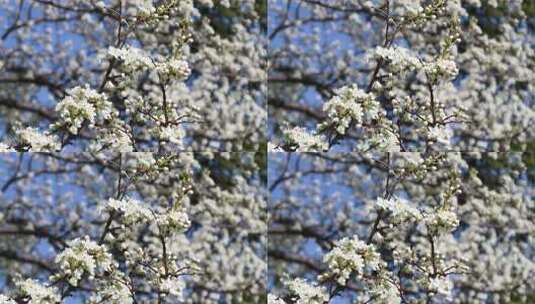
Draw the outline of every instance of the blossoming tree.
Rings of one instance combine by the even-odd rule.
[[[213,155],[209,153],[181,153],[177,155],[140,153],[115,153],[93,154],[86,153],[34,154],[1,153],[0,158],[1,177],[0,214],[0,304],[111,303],[259,303],[266,300],[266,251],[266,210],[265,175],[262,157],[253,153],[234,153]]]
[[[272,194],[269,204],[269,256],[270,304],[297,303],[386,303],[531,303],[535,298],[535,285],[532,279],[535,273],[534,195],[535,171],[533,155],[516,153],[503,154],[455,153],[392,153],[371,155],[351,153],[286,154],[273,152],[270,156],[269,188]]]
[[[264,108],[266,85],[265,35],[266,1],[244,0],[128,0],[84,1],[2,0],[0,4],[0,140],[0,150],[37,151],[140,151],[200,150],[225,151],[255,151],[264,146],[266,112]]]
[[[269,101],[271,149],[290,151],[322,151],[331,149],[361,151],[522,151],[532,148],[534,135],[532,126],[534,122],[535,45],[534,20],[535,12],[533,1],[510,0],[354,0],[318,0],[274,1],[270,2],[268,35],[270,39]]]

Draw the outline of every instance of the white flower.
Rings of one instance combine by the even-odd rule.
[[[185,80],[191,72],[188,62],[182,57],[175,56],[163,61],[151,58],[144,50],[135,47],[127,46],[123,48],[110,47],[107,52],[107,56],[121,61],[123,69],[127,72],[132,72],[139,71],[151,68],[155,70],[159,75],[165,79]]]
[[[89,121],[89,127],[93,126],[97,118],[102,120],[111,118],[113,112],[113,108],[111,103],[104,94],[101,94],[87,86],[83,87],[76,87],[67,91],[68,95],[56,105],[56,110],[60,116],[61,120],[56,123],[56,126],[66,126],[71,134],[77,134],[82,125],[85,121]]]
[[[160,133],[160,140],[170,142],[176,144],[181,145],[185,135],[184,129],[179,126],[168,126],[166,127],[162,127]]]
[[[435,79],[441,78],[447,80],[452,79],[456,77],[458,73],[458,69],[455,62],[451,60],[440,58],[436,62],[428,63],[424,66],[424,70]]]
[[[156,164],[156,160],[153,153],[143,152],[137,152],[132,154],[132,158],[131,160],[133,164],[131,165],[137,169],[146,170],[150,168]]]
[[[323,109],[328,114],[328,119],[324,126],[334,124],[338,133],[344,135],[351,122],[358,124],[361,124],[365,118],[368,120],[377,118],[380,110],[380,104],[375,99],[374,95],[370,93],[367,93],[357,87],[357,85],[353,85],[343,87],[335,91],[336,95],[324,104]]]
[[[151,210],[143,203],[135,199],[129,198],[121,200],[117,200],[111,197],[106,203],[103,210],[112,210],[121,213],[122,222],[128,225],[138,222],[145,222],[152,219],[153,217]]]
[[[95,294],[93,294],[89,301],[90,304],[96,303],[123,304],[132,304],[133,302],[132,295],[129,286],[125,285],[121,279],[113,279],[115,280],[110,280],[105,284],[102,285]]]
[[[325,288],[323,287],[311,285],[302,279],[295,279],[286,283],[288,288],[295,297],[296,304],[323,304],[329,300],[329,297]]]
[[[157,222],[160,226],[171,230],[178,231],[183,231],[187,229],[190,225],[190,221],[187,214],[184,209],[176,208],[171,210],[167,213],[162,215],[158,215]]]
[[[86,83],[85,87],[74,87],[66,92],[75,99],[81,100],[85,100],[93,106],[97,116],[103,119],[110,119],[112,112],[112,105],[105,94],[96,92],[98,91],[91,89]]]
[[[292,129],[288,129],[283,131],[286,141],[291,145],[297,145],[297,152],[316,151],[323,151],[327,149],[328,145],[323,136],[312,134],[308,132],[303,128],[299,127],[295,127]]]
[[[399,141],[396,135],[390,131],[384,128],[383,128],[378,132],[374,133],[370,140],[371,147],[379,151],[386,152],[399,152],[401,149]]]
[[[27,127],[26,129],[18,130],[16,132],[22,144],[31,146],[30,151],[38,152],[43,151],[59,151],[61,146],[59,140],[56,136],[45,134],[47,133],[41,133],[37,128]]]
[[[371,292],[373,296],[373,303],[380,304],[401,304],[401,299],[399,295],[397,287],[385,280],[380,283],[374,286]]]
[[[403,199],[399,198],[384,199],[379,197],[376,202],[376,209],[382,210],[390,212],[392,220],[397,223],[405,221],[409,219],[414,219],[418,220],[422,219],[422,215],[420,211],[414,207],[407,201]]]
[[[396,71],[403,71],[407,69],[411,69],[420,68],[422,65],[418,58],[410,53],[408,49],[400,47],[393,47],[389,48],[377,47],[372,54],[373,57],[377,59],[382,59],[387,61],[392,69]]]
[[[27,279],[27,280],[14,283],[20,290],[22,296],[31,298],[30,304],[57,304],[61,302],[61,297],[57,293],[57,289],[50,287],[46,287],[42,285],[38,282],[31,279]]]
[[[82,125],[85,120],[89,120],[90,122],[94,122],[95,110],[93,106],[84,99],[80,100],[75,100],[70,96],[66,96],[62,101],[57,104],[56,109],[64,123],[68,125],[69,132],[73,134],[77,134],[79,129]]]
[[[107,128],[99,128],[97,131],[98,136],[98,140],[94,141],[90,146],[89,150],[94,151],[101,151],[105,149],[110,151],[119,152],[132,152],[134,147],[132,141],[130,134],[128,130],[122,126],[118,120],[114,120],[113,122],[117,122],[119,124],[114,126],[109,123]]]
[[[362,274],[366,268],[373,270],[377,270],[379,268],[380,258],[373,245],[368,245],[359,239],[357,235],[352,238],[344,238],[336,242],[335,247],[324,256],[323,260],[328,266],[329,270],[329,274],[334,274],[338,283],[344,285],[352,273],[356,273],[358,275]]]
[[[156,66],[156,71],[163,77],[167,79],[183,80],[187,78],[191,71],[187,62],[183,59],[172,58],[168,61],[159,63]]]
[[[124,69],[131,72],[145,69],[149,67],[153,67],[154,65],[150,57],[141,49],[133,47],[128,46],[124,48],[120,48],[110,47],[108,50],[108,55],[111,57],[121,61]]]
[[[17,151],[6,144],[0,142],[0,153],[7,152],[15,152]]]
[[[150,223],[154,221],[157,224],[163,229],[180,232],[186,230],[190,225],[190,221],[187,214],[181,205],[176,205],[171,209],[162,214],[160,214],[152,210],[145,204],[135,199],[129,198],[121,200],[117,200],[113,198],[110,198],[101,209],[100,212],[107,210],[115,211],[121,213],[122,222],[127,225],[141,222],[142,223]]]
[[[17,304],[14,300],[4,295],[0,295],[0,304]]]
[[[74,286],[77,286],[83,275],[88,274],[91,278],[95,275],[97,268],[98,268],[104,271],[110,271],[113,265],[112,256],[108,253],[106,248],[91,240],[86,236],[85,238],[72,240],[67,243],[69,247],[56,256],[55,262],[60,266],[63,275],[67,277],[70,284]]]
[[[169,293],[170,294],[174,296],[178,297],[178,301],[183,301],[183,293],[186,286],[184,280],[183,280],[179,278],[169,278],[165,279],[161,282],[160,287],[161,292]]]
[[[453,282],[446,277],[438,277],[434,278],[431,278],[429,285],[429,289],[433,292],[439,294],[449,296],[453,288]]]
[[[412,16],[417,15],[422,12],[423,12],[423,8],[420,4],[420,0],[397,0],[396,3],[395,10],[396,8],[396,14],[403,15]]]
[[[425,215],[424,222],[431,228],[435,229],[439,232],[450,232],[455,229],[456,229],[459,224],[459,220],[457,216],[454,212],[441,208],[435,212]]]
[[[136,7],[139,15],[142,16],[149,16],[155,13],[156,12],[156,8],[154,7],[153,2],[152,0],[133,0],[131,3]]]
[[[428,133],[428,139],[445,145],[449,145],[450,143],[451,138],[453,135],[451,130],[445,127],[437,126],[429,128]]]
[[[283,300],[272,294],[268,294],[267,304],[286,304]]]

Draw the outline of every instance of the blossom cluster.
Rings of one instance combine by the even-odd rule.
[[[411,53],[409,49],[394,46],[389,48],[379,47],[375,48],[371,56],[372,58],[384,60],[388,63],[388,66],[392,72],[396,72],[417,71],[421,69],[423,71],[436,82],[437,79],[451,80],[457,76],[458,72],[458,68],[456,64],[453,60],[440,57],[435,60],[433,60],[426,62],[420,59],[415,55]]]
[[[304,128],[298,127],[293,127],[295,128],[285,130],[284,135],[286,144],[297,151],[323,151],[328,149],[328,145],[322,135],[312,134]]]
[[[152,219],[152,214],[149,208],[139,201],[135,199],[128,198],[121,200],[110,198],[105,204],[102,208],[101,211],[107,210],[111,211],[115,211],[121,213],[121,218],[123,223],[127,225],[132,224],[139,222],[146,222]]]
[[[369,245],[365,242],[359,239],[360,238],[356,235],[351,238],[344,238],[336,242],[335,247],[323,257],[323,261],[328,265],[329,271],[321,276],[324,278],[334,275],[337,282],[341,285],[345,285],[351,274],[363,275],[364,270],[377,271],[381,265],[381,259],[379,254],[373,245]]]
[[[458,227],[459,223],[459,220],[456,213],[452,211],[448,210],[444,208],[440,208],[435,212],[425,215],[424,220],[427,226],[431,228],[433,231],[440,232],[450,232]]]
[[[433,79],[444,79],[449,80],[453,79],[457,76],[458,72],[458,68],[455,62],[449,59],[439,58],[438,60],[428,63],[424,65],[423,70]]]
[[[107,51],[107,55],[111,58],[121,61],[123,70],[126,72],[133,72],[146,69],[154,65],[153,63],[148,55],[141,49],[135,47],[127,46],[122,48],[110,47]]]
[[[56,105],[56,111],[61,118],[61,121],[53,125],[52,129],[63,127],[67,128],[70,133],[76,135],[84,122],[88,122],[90,128],[94,126],[96,120],[102,121],[111,119],[113,113],[115,113],[111,102],[108,100],[106,95],[99,93],[87,85],[84,87],[76,87],[67,91],[68,96],[67,96]]]
[[[453,282],[445,276],[438,276],[440,277],[431,278],[430,282],[429,283],[429,289],[434,293],[441,295],[449,296],[450,295],[453,288]]]
[[[349,127],[351,123],[355,123],[356,125],[360,125],[365,121],[369,123],[372,120],[377,119],[381,109],[380,103],[376,100],[373,94],[364,92],[363,90],[359,89],[357,85],[353,85],[349,86],[343,87],[335,91],[336,95],[329,100],[323,105],[323,109],[328,115],[326,121],[317,127],[321,130],[333,125],[338,133],[343,135]]]
[[[408,221],[413,221],[417,223],[421,222],[431,229],[431,232],[438,233],[445,233],[450,232],[458,227],[459,223],[459,220],[456,213],[447,208],[446,205],[438,208],[438,209],[427,212],[422,211],[412,206],[410,202],[404,199],[398,198],[385,199],[379,196],[374,206],[378,211],[386,211],[389,218],[392,223],[402,223]]]
[[[131,291],[128,285],[124,283],[122,277],[111,277],[109,281],[106,282],[100,286],[98,292],[93,294],[88,300],[88,304],[96,304],[105,302],[112,304],[130,304],[134,303]]]
[[[11,299],[8,297],[4,295],[0,295],[0,304],[18,304],[14,301],[16,300]]]
[[[395,198],[385,199],[380,196],[377,200],[375,207],[379,210],[390,212],[392,221],[398,223],[413,219],[417,221],[422,219],[423,217],[420,211],[416,208],[410,205],[409,201],[399,198]]]
[[[191,72],[189,65],[185,59],[181,58],[172,58],[164,62],[157,63],[155,69],[164,79],[169,79],[184,80],[188,77]]]
[[[177,126],[169,125],[170,126],[161,127],[160,131],[159,138],[161,141],[173,143],[178,145],[182,148],[182,143],[185,136],[185,132],[183,128],[181,126]]]
[[[113,59],[121,61],[121,67],[125,73],[129,73],[143,71],[150,71],[150,69],[154,69],[163,79],[168,79],[183,80],[187,78],[191,71],[188,62],[182,57],[173,57],[165,59],[166,60],[152,58],[152,57],[141,49],[131,46],[127,46],[123,48],[110,47],[107,51],[107,56]]]
[[[329,301],[329,297],[325,288],[320,286],[312,285],[306,281],[302,279],[295,279],[290,281],[286,282],[287,287],[292,295],[294,295],[294,300],[296,304],[323,304]]]
[[[160,285],[161,292],[170,294],[171,295],[177,297],[176,301],[183,301],[183,295],[186,285],[183,279],[179,278],[165,278]]]
[[[36,128],[28,127],[24,129],[18,129],[16,132],[18,139],[19,143],[24,146],[28,147],[28,151],[34,151],[38,152],[43,151],[57,151],[61,149],[61,145],[57,136],[53,135],[48,132],[41,132]]]
[[[46,304],[58,304],[62,303],[62,298],[59,292],[58,288],[47,285],[33,279],[28,279],[24,280],[18,279],[15,282],[16,289],[11,296],[0,294],[0,304],[16,304],[21,302],[25,303]]]
[[[370,299],[373,299],[373,303],[384,304],[401,304],[402,302],[399,293],[398,287],[390,281],[386,280],[383,280],[378,282],[371,288],[370,293]]]
[[[114,266],[111,255],[104,246],[99,245],[87,237],[84,238],[71,240],[67,243],[68,248],[56,256],[55,262],[61,267],[61,273],[57,275],[68,279],[66,280],[73,286],[77,286],[85,273],[90,279],[94,277],[97,272],[111,272]]]
[[[400,47],[392,47],[388,48],[382,47],[378,47],[373,50],[371,57],[375,59],[381,59],[387,61],[392,71],[401,72],[407,70],[413,70],[422,67],[422,63],[415,55],[411,54],[410,50],[406,48]]]
[[[160,213],[150,207],[144,203],[132,198],[128,198],[120,200],[109,198],[100,209],[103,211],[109,211],[121,213],[121,220],[123,224],[130,225],[140,223],[147,224],[154,223],[158,224],[158,226],[167,231],[183,231],[189,227],[190,223],[188,216],[183,207],[178,204],[175,205],[170,209]]]
[[[16,282],[16,286],[18,287],[20,296],[29,300],[28,304],[29,303],[48,304],[59,304],[61,300],[60,296],[57,289],[53,287],[47,287],[35,280],[31,279]]]
[[[451,129],[445,126],[441,126],[437,125],[438,126],[431,127],[428,129],[427,138],[428,141],[433,142],[444,145],[447,148],[450,144],[452,136],[453,138],[453,133]]]

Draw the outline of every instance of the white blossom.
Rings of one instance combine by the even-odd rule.
[[[157,223],[161,226],[171,230],[181,232],[187,229],[190,225],[190,221],[188,216],[184,209],[174,208],[173,209],[157,217]]]
[[[415,69],[419,68],[423,65],[418,58],[412,54],[409,49],[398,47],[385,48],[383,47],[377,47],[372,54],[373,58],[382,59],[388,61],[389,65],[393,70],[398,71],[402,71],[406,69]]]
[[[67,277],[70,284],[76,287],[84,274],[87,274],[90,278],[93,277],[98,269],[105,271],[111,271],[113,264],[112,257],[108,252],[106,248],[89,239],[88,237],[81,239],[75,239],[68,242],[68,248],[56,256],[55,262],[60,266],[63,275]]]
[[[437,126],[429,128],[428,135],[428,139],[432,141],[435,141],[441,144],[449,146],[451,140],[452,134],[451,130],[449,128],[440,126]]]
[[[390,282],[386,281],[378,284],[372,288],[371,293],[373,297],[373,302],[380,304],[400,304],[401,300],[398,289],[395,285]]]
[[[107,210],[119,212],[122,214],[122,221],[126,224],[132,224],[138,222],[145,222],[150,220],[154,217],[149,207],[140,201],[135,199],[129,198],[119,200],[112,198],[110,198],[103,207],[103,210]]]
[[[110,47],[107,53],[110,57],[121,61],[124,69],[131,72],[145,69],[154,65],[150,57],[141,49],[135,47],[127,46],[123,48]]]
[[[56,136],[40,132],[37,128],[29,127],[23,129],[17,130],[17,134],[22,144],[30,146],[30,151],[38,152],[49,151],[56,151],[60,149],[60,145],[59,140]]]
[[[110,119],[113,111],[112,106],[105,95],[91,89],[87,85],[84,87],[76,87],[67,91],[68,96],[66,97],[56,105],[56,110],[62,119],[61,123],[56,124],[57,127],[64,126],[68,128],[69,132],[76,135],[84,122],[88,121],[89,127],[93,127],[98,117],[101,120]]]
[[[180,278],[166,278],[168,279],[164,279],[160,285],[160,289],[161,291],[177,297],[177,301],[183,301],[183,292],[186,286],[185,285],[185,281]]]
[[[429,285],[429,289],[434,292],[438,294],[448,296],[450,295],[453,288],[453,282],[446,277],[442,277],[438,276],[440,277],[431,278]]]
[[[456,213],[452,211],[444,209],[445,208],[441,208],[435,212],[433,212],[424,216],[424,221],[427,225],[433,229],[435,229],[439,232],[450,232],[458,227],[459,223],[459,220]]]
[[[395,5],[396,13],[403,15],[413,16],[423,12],[423,8],[419,0],[402,0],[400,1],[396,1]]]
[[[1,143],[0,141],[0,153],[5,152],[16,152],[16,150],[12,148],[8,145],[4,143]]]
[[[373,245],[369,245],[362,241],[356,235],[351,238],[344,238],[336,242],[335,247],[323,257],[323,261],[328,265],[329,271],[328,275],[333,274],[337,282],[341,285],[345,285],[351,274],[362,275],[365,269],[377,270],[380,265],[380,257]]]
[[[189,75],[191,71],[188,64],[186,60],[177,58],[173,58],[163,62],[158,63],[155,69],[160,75],[166,79],[171,79],[182,80],[186,79]]]
[[[315,286],[308,283],[302,279],[294,279],[294,280],[287,282],[286,285],[293,295],[295,295],[296,304],[323,304],[329,300],[329,297],[325,288],[320,286]]]
[[[182,145],[183,138],[185,137],[185,133],[182,127],[178,126],[174,126],[170,125],[172,126],[162,127],[161,129],[160,136],[160,140],[167,141],[175,144]]]
[[[380,197],[377,198],[376,207],[377,209],[386,211],[390,212],[392,220],[395,222],[402,222],[411,219],[419,220],[423,218],[421,212],[410,204],[407,200],[400,198],[395,198],[385,199]]]
[[[30,304],[60,304],[61,298],[56,288],[52,287],[46,287],[37,281],[30,279],[26,279],[28,280],[16,282],[16,284],[19,289],[22,296],[28,297],[32,300],[29,301]]]
[[[0,304],[17,304],[14,300],[4,295],[0,295]]]
[[[284,131],[286,142],[292,145],[298,146],[297,151],[322,151],[327,149],[328,145],[324,138],[320,135],[316,135],[307,131],[303,128],[297,127],[292,128]]]
[[[272,294],[268,294],[267,304],[285,304],[285,302],[283,300]]]
[[[358,125],[362,124],[365,118],[367,121],[377,118],[380,110],[380,105],[375,99],[373,94],[366,93],[355,85],[343,87],[335,91],[336,95],[324,104],[323,109],[328,114],[328,119],[325,125],[333,124],[336,128],[336,132],[344,135],[351,122],[353,122]]]
[[[452,79],[456,77],[458,73],[458,69],[456,64],[454,61],[441,58],[438,60],[424,65],[424,70],[430,75],[435,78],[439,78],[443,79],[448,80]]]
[[[115,279],[111,280],[102,286],[96,293],[91,296],[88,303],[93,304],[102,303],[104,302],[112,304],[130,304],[134,303],[133,301],[132,294],[128,286],[121,280]]]
[[[69,125],[69,131],[73,134],[77,134],[82,125],[85,120],[89,120],[91,124],[94,122],[95,110],[93,106],[84,99],[79,100],[75,100],[70,96],[66,96],[61,102],[57,104],[56,109],[59,113],[65,123]]]
[[[153,2],[152,0],[136,0],[132,1],[132,3],[137,9],[138,10],[138,14],[142,16],[149,16],[155,13],[156,12],[156,8],[154,7]]]

